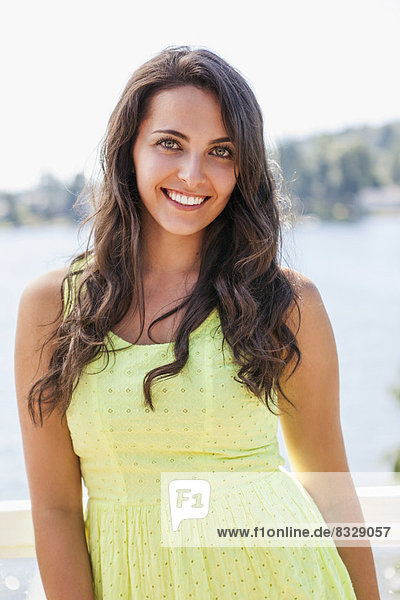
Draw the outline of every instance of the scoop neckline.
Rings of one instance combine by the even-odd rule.
[[[145,349],[152,348],[161,348],[174,347],[176,342],[174,341],[160,343],[144,344],[135,344],[130,342],[119,336],[111,330],[109,330],[108,334],[110,338],[117,342],[116,346],[127,345],[126,348],[141,348]],[[200,331],[200,330],[211,317],[217,309],[215,306],[210,312],[208,316],[204,319],[200,325],[189,334],[189,341],[192,336]]]

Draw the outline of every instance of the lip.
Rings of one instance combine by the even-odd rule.
[[[187,211],[191,211],[200,209],[204,204],[206,204],[210,197],[204,196],[201,197],[206,198],[202,203],[195,205],[184,205],[177,202],[171,199],[167,194],[165,190],[167,188],[161,188],[163,194],[167,201],[168,201],[175,207],[180,210]],[[170,191],[170,188],[167,189]]]

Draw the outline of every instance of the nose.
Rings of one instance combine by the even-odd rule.
[[[199,187],[205,183],[206,179],[202,158],[192,153],[182,157],[182,161],[180,162],[178,174],[179,179],[185,182],[187,187],[195,191]]]

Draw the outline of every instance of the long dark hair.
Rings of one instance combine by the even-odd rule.
[[[146,116],[150,100],[156,92],[185,85],[193,85],[214,93],[219,102],[224,126],[235,147],[239,175],[235,187],[225,208],[207,228],[203,239],[199,277],[190,294],[176,307],[153,321],[147,332],[159,321],[186,307],[174,344],[175,360],[169,364],[154,368],[147,373],[143,382],[145,405],[154,410],[150,387],[155,378],[175,375],[185,366],[189,355],[189,334],[201,324],[214,307],[218,308],[224,340],[229,344],[238,367],[237,381],[244,384],[272,410],[274,387],[291,404],[279,385],[284,369],[296,355],[295,371],[300,359],[300,352],[296,342],[296,335],[285,322],[291,306],[296,305],[299,315],[298,294],[293,280],[278,263],[282,249],[282,223],[279,206],[281,199],[272,161],[267,157],[263,135],[263,119],[260,107],[251,88],[242,75],[222,58],[208,49],[171,45],[134,71],[110,117],[101,148],[102,177],[99,184],[91,182],[81,196],[90,199],[93,211],[80,225],[93,221],[85,251],[73,257],[60,289],[62,306],[56,321],[61,322],[45,344],[56,338],[48,372],[35,382],[29,393],[28,404],[31,417],[35,423],[34,404],[38,404],[41,425],[43,404],[52,412],[56,407],[64,417],[83,367],[100,353],[107,352],[107,365],[110,353],[124,349],[108,348],[111,338],[108,333],[127,313],[133,298],[137,298],[143,326],[144,301],[142,279],[142,248],[140,242],[140,199],[133,167],[132,150],[140,124]],[[68,303],[72,310],[66,311],[65,289],[69,290]],[[77,261],[84,261],[78,269]]]

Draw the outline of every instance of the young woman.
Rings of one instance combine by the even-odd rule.
[[[279,547],[166,547],[160,543],[160,481],[163,472],[254,473],[254,480],[227,491],[214,518],[221,523],[227,518],[225,501],[242,498],[246,517],[264,514],[264,524],[286,518],[310,522],[321,515],[331,522],[338,520],[341,496],[325,495],[309,473],[348,472],[339,416],[337,353],[331,326],[317,288],[305,275],[279,265],[280,234],[279,195],[264,148],[262,112],[244,77],[212,51],[185,47],[169,47],[134,72],[110,118],[102,150],[103,177],[100,186],[92,185],[94,242],[65,269],[53,270],[27,284],[20,301],[15,350],[16,385],[39,567],[48,600],[186,599],[377,599],[378,593],[371,548],[336,547],[334,542],[316,547],[283,545]],[[276,436],[278,412],[293,469],[304,476],[304,487],[283,469]],[[353,487],[345,503],[353,503],[356,520],[363,521]],[[83,512],[81,475],[88,490],[88,508]],[[240,523],[234,509],[227,515],[230,528]]]

